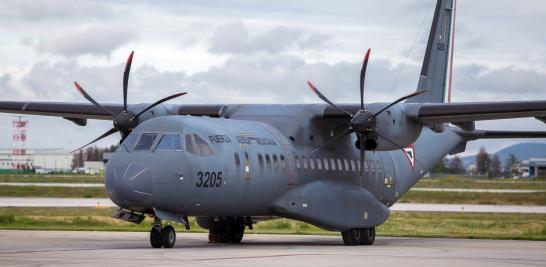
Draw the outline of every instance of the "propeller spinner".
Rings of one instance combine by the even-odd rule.
[[[123,79],[123,111],[118,114],[116,114],[98,103],[75,81],[74,84],[77,90],[90,102],[97,107],[112,115],[113,123],[113,128],[109,130],[97,138],[83,146],[71,152],[79,150],[97,141],[117,132],[120,132],[122,138],[122,142],[139,123],[139,117],[144,113],[154,107],[164,102],[186,94],[186,92],[179,93],[163,98],[148,106],[137,114],[132,111],[128,110],[127,100],[129,75],[133,57],[135,51],[132,51],[127,60],[125,67]]]
[[[407,99],[427,92],[427,90],[420,90],[400,98],[375,113],[373,113],[365,109],[364,96],[364,88],[366,71],[371,50],[368,49],[364,58],[360,74],[360,109],[354,115],[347,111],[336,105],[324,96],[311,82],[307,82],[312,91],[320,98],[327,103],[338,110],[350,116],[351,118],[347,128],[344,132],[333,138],[321,146],[313,150],[312,153],[321,149],[352,133],[356,134],[358,140],[357,145],[360,151],[360,156],[361,176],[364,172],[365,150],[375,150],[377,147],[377,142],[378,138],[382,138],[396,147],[403,149],[402,147],[381,134],[377,129],[377,124],[376,117],[394,105]]]

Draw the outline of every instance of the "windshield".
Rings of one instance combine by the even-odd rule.
[[[174,133],[165,133],[161,138],[156,148],[157,151],[181,151],[182,149],[181,138],[180,134]]]
[[[135,151],[142,150],[149,150],[153,144],[158,134],[156,133],[142,133],[140,137],[135,146],[134,145],[134,149]]]

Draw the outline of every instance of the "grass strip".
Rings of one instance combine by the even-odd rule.
[[[477,189],[511,189],[534,190],[546,190],[546,181],[543,179],[501,179],[497,178],[493,179],[479,178],[475,178],[463,176],[447,176],[445,177],[438,177],[424,178],[419,181],[415,187],[428,188],[454,188]]]
[[[68,188],[64,187],[34,186],[0,186],[0,197],[49,197],[53,198],[55,197],[78,198],[103,198],[107,197],[105,190],[105,188],[97,187],[72,187]]]
[[[415,212],[393,212],[387,222],[377,228],[377,235],[382,236],[433,237],[497,239],[546,240],[546,214],[467,213]],[[103,231],[139,231],[149,232],[153,220],[147,218],[140,226],[110,218],[114,208],[0,208],[0,229],[7,230],[80,230]],[[326,231],[305,223],[286,219],[278,219],[254,224],[254,230],[247,230],[246,233],[300,234],[340,235],[339,233]],[[194,219],[190,218],[191,232],[207,232],[196,224]],[[178,232],[186,231],[182,225],[173,224]]]
[[[505,205],[546,205],[546,192],[526,193],[501,193],[479,192],[453,192],[431,191],[410,191],[401,198],[399,202],[404,203],[427,203],[450,204],[482,204]]]

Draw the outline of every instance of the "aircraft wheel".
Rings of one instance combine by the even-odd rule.
[[[230,232],[226,229],[228,228],[224,228],[219,232],[220,242],[221,243],[229,243],[230,241]]]
[[[233,225],[231,228],[229,239],[230,243],[240,243],[242,240],[244,233],[244,229],[245,231],[244,225]]]
[[[342,237],[345,245],[350,246],[361,245],[362,235],[361,231],[362,232],[360,228],[352,228],[352,229],[345,231],[342,232]]]
[[[161,232],[161,242],[164,248],[173,248],[176,241],[176,236],[174,228],[170,225],[168,225],[164,227]]]
[[[162,238],[161,231],[159,230],[155,227],[154,226],[151,230],[150,235],[150,242],[152,247],[155,248],[161,248],[162,246]]]
[[[375,227],[370,227],[372,228],[362,228],[361,231],[361,245],[373,245],[373,244],[375,240]]]

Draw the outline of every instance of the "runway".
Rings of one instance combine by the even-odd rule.
[[[348,247],[343,245],[340,236],[245,235],[242,244],[207,244],[207,234],[179,233],[175,247],[171,249],[153,249],[149,247],[148,233],[112,232],[70,232],[48,231],[0,231],[0,266],[26,266],[30,265],[51,266],[138,266],[150,264],[161,266],[321,266],[483,266],[543,266],[546,261],[546,242],[423,238],[398,238],[378,237],[375,245]]]
[[[439,212],[472,212],[495,213],[546,213],[546,206],[501,205],[484,205],[462,204],[439,204],[417,203],[397,203],[389,208],[393,211],[416,211]],[[0,207],[117,207],[109,198],[41,198],[19,197],[0,197]]]

